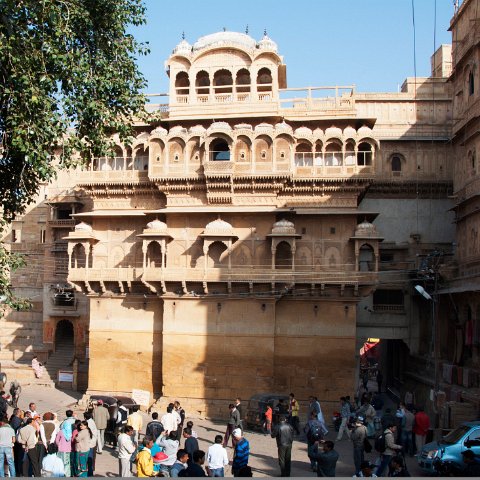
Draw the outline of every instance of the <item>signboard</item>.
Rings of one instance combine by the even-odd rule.
[[[67,382],[72,383],[74,379],[74,375],[72,371],[65,371],[59,370],[58,373],[58,381],[61,382]]]
[[[132,397],[136,402],[137,404],[148,407],[150,404],[150,392],[148,391],[140,390],[136,389],[132,389]]]

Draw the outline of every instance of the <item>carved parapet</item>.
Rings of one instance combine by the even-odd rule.
[[[234,163],[229,161],[206,161],[204,164],[204,172],[205,176],[228,176],[233,175]]]

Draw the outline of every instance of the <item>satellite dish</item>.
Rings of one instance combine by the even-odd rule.
[[[420,285],[416,285],[415,288],[419,294],[420,293],[425,299],[429,300],[433,300],[433,299],[429,293]]]

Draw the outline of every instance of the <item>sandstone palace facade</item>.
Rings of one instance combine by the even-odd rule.
[[[192,45],[183,39],[167,60],[170,87],[168,104],[147,104],[153,121],[136,125],[136,139],[130,147],[118,143],[114,158],[98,158],[84,168],[60,173],[55,184],[44,186],[38,201],[24,216],[16,220],[7,239],[13,250],[28,253],[29,267],[15,274],[14,283],[35,304],[30,312],[13,312],[2,321],[1,364],[20,375],[20,365],[36,353],[53,360],[62,350],[77,386],[91,392],[130,393],[133,388],[149,391],[153,398],[178,399],[193,409],[215,415],[235,396],[246,398],[258,392],[293,392],[303,401],[312,393],[328,406],[333,406],[341,395],[354,393],[358,369],[359,350],[366,338],[375,337],[391,342],[386,361],[393,376],[403,368],[406,351],[421,356],[428,353],[422,338],[426,330],[410,278],[421,256],[435,249],[451,250],[454,237],[452,191],[453,169],[450,138],[452,111],[450,47],[444,45],[436,52],[432,77],[406,80],[398,93],[358,93],[354,86],[287,88],[286,67],[276,45],[266,34],[259,42],[247,34],[224,31],[202,37]]]

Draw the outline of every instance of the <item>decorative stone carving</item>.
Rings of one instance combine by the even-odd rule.
[[[167,224],[157,219],[155,219],[147,224],[147,228],[144,231],[144,233],[152,233],[156,232],[161,233],[168,233],[168,229]]]
[[[81,222],[75,226],[75,232],[93,232],[93,227],[85,222]]]
[[[222,32],[218,32],[201,37],[194,43],[193,48],[194,53],[207,48],[227,46],[238,46],[248,51],[252,51],[257,47],[257,42],[250,36],[246,34],[237,32],[224,31]]]
[[[272,234],[277,235],[294,235],[296,234],[295,227],[293,223],[285,219],[282,219],[282,220],[275,222],[272,229]]]
[[[214,236],[234,236],[232,225],[219,218],[207,224],[205,229],[203,235]]]
[[[268,50],[276,52],[278,51],[278,47],[277,44],[265,33],[263,37],[258,43],[258,48],[261,50]]]

